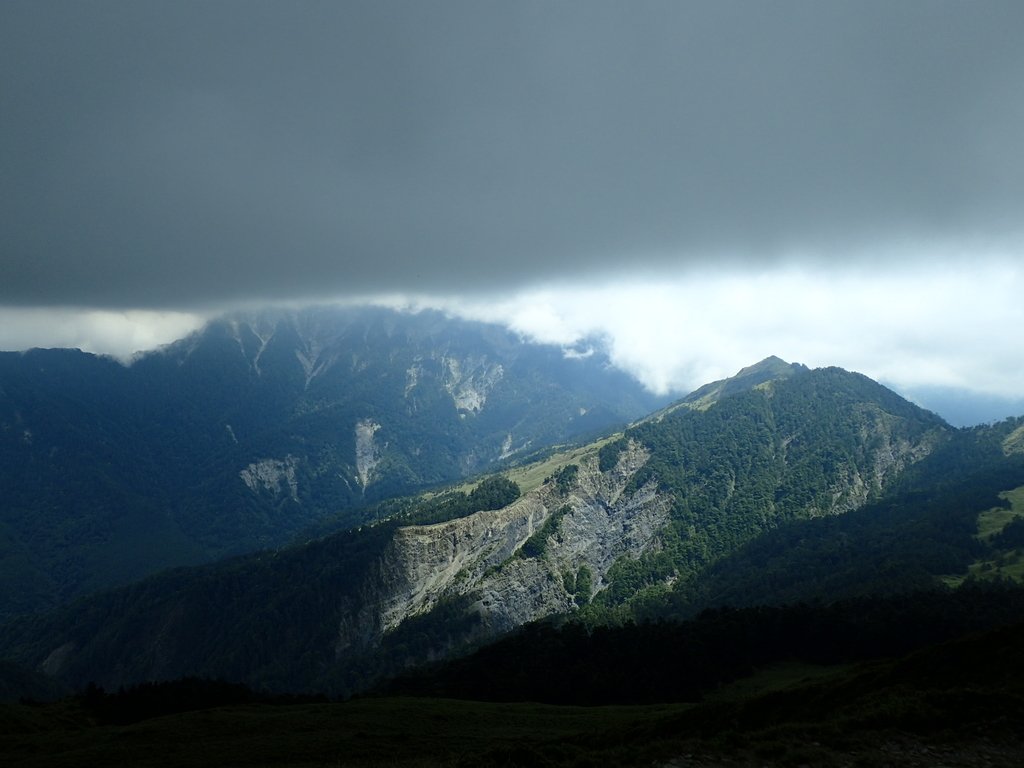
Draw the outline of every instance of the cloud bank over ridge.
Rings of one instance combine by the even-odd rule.
[[[361,299],[435,306],[500,321],[542,340],[603,334],[621,365],[657,389],[685,389],[771,353],[813,365],[838,364],[895,382],[969,388],[1003,396],[1024,392],[1020,302],[1024,241],[1024,5],[1018,2],[801,2],[525,2],[380,0],[325,3],[10,0],[0,6],[0,203],[6,219],[0,238],[0,347],[73,346],[121,355],[170,340],[218,312],[240,306]]]
[[[175,309],[237,301],[388,291],[471,292],[501,286],[524,287],[577,274],[613,276],[627,269],[701,269],[711,264],[760,269],[795,263],[881,266],[891,245],[924,264],[935,247],[1004,248],[1021,244],[1024,189],[1024,6],[1014,2],[842,2],[830,3],[408,2],[293,3],[13,2],[1,10],[0,65],[5,75],[0,143],[3,153],[4,267],[0,301],[9,304]]]

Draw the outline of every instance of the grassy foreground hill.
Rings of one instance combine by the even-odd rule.
[[[421,698],[369,698],[340,703],[226,703],[116,725],[97,718],[103,695],[44,705],[0,706],[0,760],[28,768],[125,764],[152,767],[226,765],[307,768],[326,766],[660,766],[678,768],[781,765],[848,766],[888,765],[897,768],[926,765],[968,768],[1017,768],[1024,753],[1024,625],[1016,625],[925,649],[895,660],[853,667],[773,666],[717,691],[700,703],[595,707],[497,703]]]

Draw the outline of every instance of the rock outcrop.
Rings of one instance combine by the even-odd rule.
[[[381,448],[375,443],[374,435],[382,426],[370,419],[361,419],[356,423],[354,432],[357,476],[364,491],[371,481],[373,471],[380,462],[381,454]]]
[[[289,498],[297,502],[299,489],[296,471],[298,461],[293,455],[288,455],[283,459],[263,459],[252,463],[239,472],[239,476],[248,488],[255,493],[261,490],[268,492],[276,496],[281,494],[286,487]]]
[[[535,619],[570,610],[602,588],[609,568],[621,556],[635,557],[659,545],[659,535],[668,521],[671,498],[658,492],[653,481],[629,493],[630,480],[648,459],[647,451],[633,442],[610,471],[600,472],[596,455],[581,461],[569,486],[550,481],[503,509],[478,512],[469,516],[432,525],[400,527],[367,577],[363,592],[365,601],[358,614],[344,619],[339,629],[338,652],[374,643],[409,618],[427,613],[444,599],[468,597],[469,611],[480,616],[479,629],[486,635],[496,635]],[[532,537],[546,536],[541,553],[527,556],[523,547]],[[576,575],[585,569],[592,576],[587,594],[577,594]]]

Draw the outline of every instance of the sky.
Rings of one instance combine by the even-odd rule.
[[[504,323],[532,339],[570,344],[587,337],[607,344],[615,361],[657,391],[685,391],[772,354],[813,366],[841,365],[908,390],[941,388],[1024,402],[1024,3],[927,1],[681,2],[577,0],[286,1],[4,0],[0,14],[0,349],[66,345],[121,356],[176,339],[219,313],[240,308],[344,301],[441,308],[453,314]]]

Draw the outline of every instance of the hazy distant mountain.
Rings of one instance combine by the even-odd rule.
[[[413,314],[366,308],[263,312],[226,317],[165,348],[140,356],[129,365],[74,350],[34,350],[0,355],[0,615],[28,611],[169,567],[282,544],[300,531],[329,517],[341,525],[361,522],[358,510],[381,499],[481,472],[505,460],[628,422],[650,411],[660,401],[611,364],[600,350],[573,350],[527,343],[502,327],[447,318],[436,312]]]
[[[981,394],[968,390],[949,387],[920,386],[909,388],[902,388],[901,393],[916,404],[940,414],[946,421],[955,426],[966,427],[995,422],[1024,414],[1024,397],[1005,397]]]
[[[75,685],[93,679],[109,687],[144,680],[203,674],[275,689],[359,690],[381,675],[464,649],[547,615],[580,615],[597,622],[639,616],[678,616],[714,586],[715,565],[736,558],[763,538],[819,523],[825,538],[809,533],[797,538],[832,542],[812,551],[816,569],[845,557],[846,547],[870,564],[876,537],[917,537],[921,558],[905,542],[878,555],[882,564],[901,556],[912,561],[879,588],[854,573],[842,583],[847,595],[852,578],[861,578],[864,591],[920,588],[922,572],[933,586],[959,574],[988,546],[975,537],[978,514],[1002,491],[1024,484],[1023,427],[1016,423],[962,433],[863,376],[832,368],[812,370],[770,359],[631,428],[625,434],[508,474],[525,492],[512,502],[505,480],[477,499],[456,493],[401,507],[394,519],[285,550],[167,574],[100,596],[45,619],[9,625],[0,638],[4,653]],[[829,539],[829,520],[852,521]],[[722,589],[759,575],[749,569]],[[877,580],[888,571],[871,565],[868,576]],[[958,499],[955,510],[937,503],[947,496]],[[969,497],[950,495],[962,485]],[[820,578],[808,568],[809,585]]]

